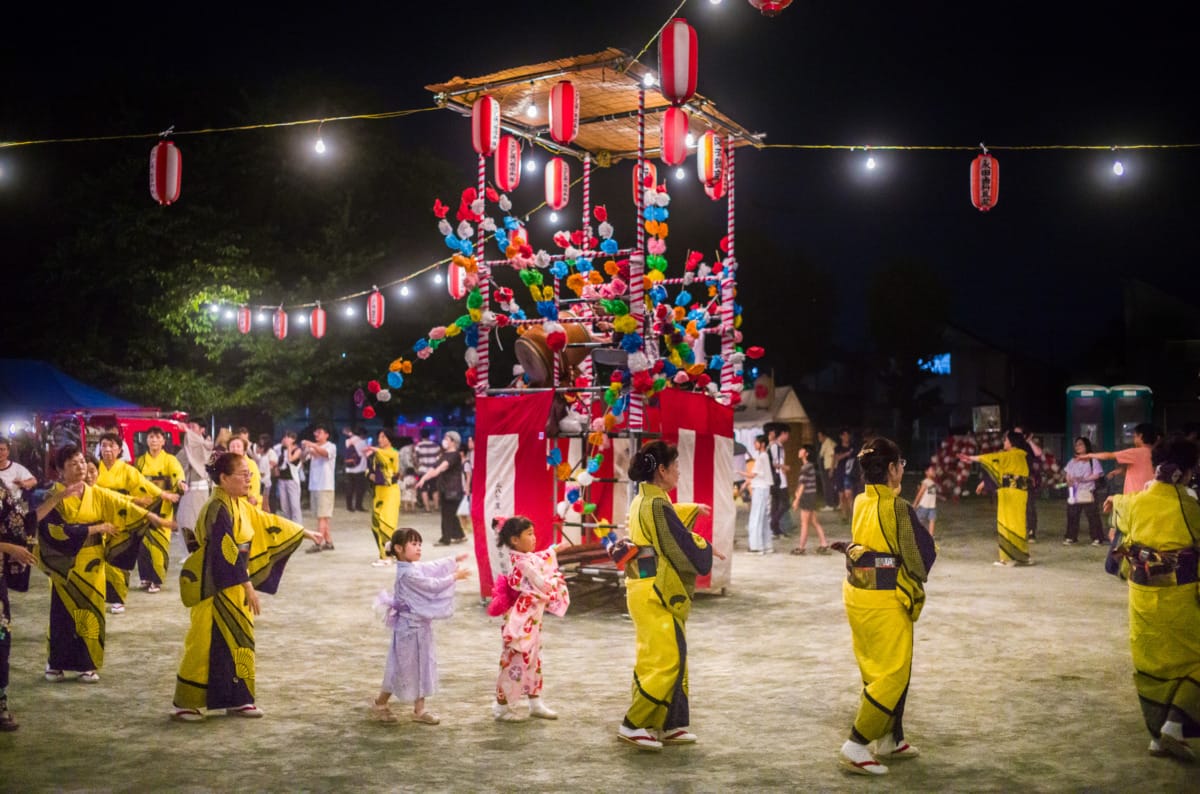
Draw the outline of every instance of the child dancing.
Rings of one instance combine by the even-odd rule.
[[[399,528],[391,535],[388,550],[396,559],[396,576],[393,594],[381,592],[376,603],[387,608],[386,624],[393,630],[391,647],[387,658],[381,691],[371,704],[371,717],[382,722],[396,722],[399,718],[389,709],[389,700],[393,695],[401,702],[413,701],[412,721],[436,726],[440,721],[437,715],[425,710],[425,698],[435,693],[438,680],[432,621],[450,617],[454,611],[455,582],[469,577],[469,570],[460,566],[468,554],[421,563],[422,537],[414,528]]]
[[[512,708],[523,695],[529,698],[529,716],[545,719],[557,719],[557,713],[542,703],[542,624],[544,611],[559,616],[564,615],[570,603],[568,588],[557,562],[557,552],[572,545],[569,540],[535,553],[537,541],[532,521],[524,516],[515,516],[506,520],[496,518],[496,524],[501,522],[496,545],[509,551],[512,573],[497,582],[497,591],[508,591],[493,599],[488,612],[496,616],[504,611],[503,642],[493,715],[497,721],[513,722],[525,720],[528,716]]]

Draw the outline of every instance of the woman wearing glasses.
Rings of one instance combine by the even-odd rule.
[[[853,648],[864,684],[859,706],[849,737],[840,750],[840,764],[850,772],[866,775],[883,775],[889,770],[879,759],[902,759],[918,756],[917,749],[905,741],[902,721],[912,667],[914,625],[925,602],[924,585],[937,554],[933,538],[919,521],[912,506],[898,495],[906,461],[901,456],[897,444],[883,437],[866,443],[857,455],[867,487],[854,501],[851,542],[832,544],[846,555],[847,578],[843,583],[843,599],[852,634]]]

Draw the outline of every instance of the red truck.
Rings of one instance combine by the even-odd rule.
[[[62,410],[35,417],[44,461],[45,478],[54,478],[53,451],[68,443],[76,444],[89,454],[94,454],[100,435],[114,428],[128,447],[133,460],[147,450],[146,433],[152,427],[161,428],[165,436],[164,450],[174,455],[182,445],[187,423],[187,413],[175,411],[165,411],[155,408],[131,409],[88,409]]]

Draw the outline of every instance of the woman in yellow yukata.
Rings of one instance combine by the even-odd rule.
[[[1152,737],[1149,747],[1151,755],[1172,755],[1191,763],[1196,755],[1184,738],[1200,736],[1200,565],[1200,505],[1186,486],[1197,467],[1199,453],[1196,444],[1179,437],[1161,441],[1151,450],[1156,479],[1143,491],[1114,496],[1105,501],[1104,509],[1114,513],[1114,525],[1119,533],[1112,556],[1120,561],[1118,573],[1129,581],[1129,625],[1135,684],[1147,728]]]
[[[136,468],[121,459],[122,439],[115,433],[103,433],[100,438],[100,458],[96,486],[129,497],[136,505],[156,514],[155,505],[163,501],[178,502],[178,494],[167,494]],[[105,550],[106,600],[109,612],[119,615],[125,611],[125,600],[128,594],[129,572],[136,566],[147,532],[138,532],[138,543],[127,551]]]
[[[172,494],[177,501],[187,488],[182,465],[176,457],[164,451],[165,435],[160,427],[152,427],[147,430],[146,437],[148,451],[136,459],[135,467],[142,475],[163,491],[163,495],[148,507],[165,520],[171,521],[174,517],[175,503],[167,494]],[[169,528],[151,528],[146,534],[138,554],[137,567],[140,580],[139,588],[151,593],[159,593],[164,582],[169,562],[171,532]]]
[[[660,751],[665,744],[690,744],[698,738],[687,729],[690,723],[685,625],[691,609],[696,578],[710,571],[715,552],[703,537],[689,530],[698,516],[711,514],[710,506],[694,504],[672,505],[668,491],[675,489],[679,478],[678,450],[660,440],[644,444],[631,463],[628,477],[639,485],[628,514],[629,540],[638,547],[637,555],[626,563],[627,605],[636,633],[636,657],[633,675],[632,702],[618,731],[618,738],[643,750]]]
[[[375,567],[387,567],[394,563],[395,557],[389,554],[386,547],[398,523],[401,498],[399,482],[401,478],[399,452],[387,430],[381,430],[376,440],[376,445],[367,447],[368,462],[367,477],[374,485],[374,494],[371,529],[378,548],[379,558],[371,564]]]
[[[45,679],[52,682],[64,681],[66,671],[80,672],[79,681],[89,682],[99,681],[98,668],[102,667],[105,645],[105,562],[115,558],[115,565],[133,564],[147,522],[157,525],[163,520],[147,512],[127,497],[86,483],[87,465],[84,455],[78,447],[69,444],[56,451],[55,462],[62,480],[51,487],[48,497],[56,506],[48,512],[39,511],[37,563],[52,581],[48,638],[48,657]]]
[[[958,456],[962,462],[979,462],[984,473],[976,493],[993,492],[997,493],[997,523],[999,558],[994,564],[998,566],[1032,565],[1027,534],[1027,508],[1031,493],[1030,464],[1031,454],[1022,433],[1014,430],[1006,433],[1001,452],[973,456],[964,454]]]
[[[227,713],[248,717],[261,717],[264,713],[254,702],[255,674],[254,616],[260,613],[259,592],[275,594],[287,560],[306,536],[315,542],[316,535],[299,525],[258,509],[245,500],[251,478],[244,454],[221,453],[208,468],[216,486],[196,521],[195,536],[198,547],[183,564],[180,576],[180,592],[183,603],[192,610],[176,685],[172,718],[189,722],[203,720],[203,709],[225,709]]]
[[[904,739],[903,719],[912,666],[914,626],[925,603],[924,583],[937,555],[934,541],[907,500],[897,497],[906,463],[898,446],[887,438],[875,438],[865,444],[857,455],[866,483],[865,491],[857,496],[853,506],[851,543],[835,543],[832,547],[846,554],[847,577],[841,588],[863,685],[859,706],[849,737],[840,751],[840,764],[850,772],[868,775],[885,775],[889,769],[877,759],[905,759],[920,753]],[[875,741],[874,754],[868,745]]]

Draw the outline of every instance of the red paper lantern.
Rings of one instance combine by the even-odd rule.
[[[701,135],[697,145],[697,176],[706,187],[721,180],[724,168],[724,153],[721,140],[711,129]]]
[[[288,329],[288,316],[281,306],[274,314],[273,321],[273,331],[276,338],[281,340],[286,337]]]
[[[181,153],[172,141],[162,141],[153,147],[150,156],[150,171],[149,182],[150,192],[155,201],[164,206],[172,204],[179,199],[181,184]]]
[[[570,144],[577,136],[579,125],[579,95],[574,85],[569,81],[558,82],[551,90],[549,104],[549,131],[552,138],[557,142],[563,144]]]
[[[676,18],[669,21],[662,31],[659,38],[659,77],[661,93],[673,105],[678,106],[689,100],[696,93],[697,73],[697,39],[695,31],[683,18]]]
[[[633,173],[633,192],[635,204],[640,201],[645,189],[654,187],[657,183],[657,170],[655,165],[649,161],[643,161],[642,167],[640,173],[636,163],[634,164]]]
[[[689,117],[685,111],[676,107],[666,108],[662,118],[660,157],[667,166],[677,166],[683,163],[687,154],[687,145],[686,138],[689,127]]]
[[[771,17],[776,16],[792,4],[792,0],[748,0],[750,4],[761,12],[764,16]]]
[[[711,200],[716,201],[725,197],[726,191],[726,184],[723,178],[710,185],[705,184],[704,189],[706,194]]]
[[[971,167],[971,200],[975,208],[983,212],[987,212],[995,206],[998,200],[999,182],[999,170],[998,161],[991,155],[986,152],[977,156],[974,160]]]
[[[569,201],[570,173],[568,164],[561,158],[555,157],[550,160],[545,169],[545,199],[548,206],[555,211],[563,209]]]
[[[384,297],[376,287],[368,298],[366,315],[368,323],[372,328],[379,328],[383,323],[385,310]]]
[[[465,269],[458,265],[454,264],[450,264],[448,268],[448,274],[447,283],[448,291],[451,297],[456,300],[461,300],[466,297],[469,290],[466,284],[467,276]]]
[[[500,135],[500,106],[498,101],[490,95],[481,95],[473,104],[472,111],[472,143],[476,153],[487,156],[492,154],[497,147]]]
[[[252,327],[252,323],[251,310],[246,306],[240,306],[237,312],[237,327],[240,333],[244,334],[248,334]]]
[[[325,335],[326,329],[326,311],[318,304],[312,311],[310,315],[310,329],[313,337],[320,339]]]
[[[520,181],[522,166],[522,146],[520,140],[510,135],[504,135],[500,139],[495,152],[494,168],[496,184],[502,192],[511,192],[517,188]]]

